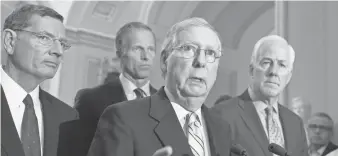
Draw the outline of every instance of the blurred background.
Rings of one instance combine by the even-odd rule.
[[[337,101],[338,75],[338,50],[338,2],[330,1],[306,2],[280,1],[156,1],[20,1],[1,1],[1,27],[3,26],[4,20],[14,8],[26,3],[46,5],[56,10],[65,17],[67,36],[73,43],[72,48],[65,53],[64,60],[55,77],[42,85],[44,89],[73,107],[76,92],[82,88],[92,87],[100,85],[109,72],[119,71],[119,61],[115,55],[114,39],[116,31],[124,24],[131,21],[141,21],[150,26],[156,34],[157,46],[157,54],[152,72],[151,82],[157,89],[164,84],[160,73],[159,62],[159,56],[162,42],[168,29],[175,23],[189,17],[202,17],[212,24],[220,34],[223,40],[224,50],[217,80],[207,100],[206,104],[211,107],[219,96],[225,94],[233,96],[240,94],[247,88],[248,80],[249,61],[254,44],[262,37],[269,34],[277,34],[285,37],[293,47],[296,53],[296,60],[292,80],[281,97],[281,103],[288,106],[294,97],[301,97],[308,100],[314,112],[326,112],[338,123],[338,105]],[[2,52],[1,59],[2,63],[7,57]]]

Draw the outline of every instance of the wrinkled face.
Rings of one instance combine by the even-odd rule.
[[[125,72],[135,79],[144,79],[149,77],[155,54],[156,47],[155,46],[155,40],[153,35],[150,31],[146,30],[138,30],[136,29],[129,33],[125,38],[123,42],[126,47],[122,53],[123,53],[121,57],[122,67],[124,71]]]
[[[266,48],[261,48],[257,55],[257,59],[255,64],[250,66],[250,72],[251,78],[253,83],[252,84],[253,90],[260,92],[264,97],[277,97],[283,90],[288,83],[291,78],[292,74],[291,70],[292,66],[287,44],[276,44],[270,46]]]
[[[315,116],[311,118],[310,119],[308,123],[308,137],[310,141],[311,144],[320,145],[324,145],[328,143],[333,135],[333,122],[328,119],[324,117]]]
[[[206,97],[208,93],[212,87],[216,79],[219,62],[219,58],[217,58],[213,61],[209,60],[212,51],[217,52],[219,56],[221,53],[220,49],[221,47],[220,41],[216,33],[212,30],[208,28],[204,27],[191,27],[187,29],[180,32],[177,37],[177,46],[182,48],[174,48],[172,52],[168,57],[165,62],[166,70],[165,81],[167,87],[171,90],[184,97]],[[182,57],[189,53],[193,50],[193,47],[197,47],[195,56],[190,58],[186,58]]]
[[[59,40],[55,40],[52,44],[48,46],[41,43],[41,41],[46,39],[45,35],[46,35],[52,38],[61,39],[65,39],[65,30],[64,26],[62,22],[49,16],[41,17],[37,15],[33,15],[30,21],[32,25],[26,28],[22,31],[18,31],[14,30],[13,33],[16,33],[17,40],[15,42],[13,53],[9,54],[11,58],[12,63],[16,66],[16,68],[39,79],[43,80],[53,78],[58,68],[62,58],[63,49]]]

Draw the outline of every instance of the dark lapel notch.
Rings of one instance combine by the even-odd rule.
[[[266,156],[272,156],[272,155],[268,150],[268,144],[269,146],[268,140],[259,117],[255,108],[249,95],[248,90],[246,90],[243,94],[238,97],[242,100],[239,100],[239,105],[243,111],[240,112],[242,118],[253,134],[253,135],[256,140],[260,145],[261,148],[264,152]]]
[[[154,131],[157,136],[162,143],[163,147],[164,146],[170,145],[173,149],[173,155],[179,155],[177,156],[186,155],[193,155],[185,135],[177,118],[176,114],[167,97],[164,91],[164,88],[162,87],[159,92],[158,92],[153,96],[151,98],[150,110],[149,115],[158,122],[158,124],[155,128]]]
[[[297,120],[295,120],[289,117],[292,117],[291,111],[288,110],[279,104],[279,113],[280,121],[282,125],[283,129],[283,134],[285,142],[285,149],[289,152],[293,151],[293,148],[298,147],[297,145],[298,141],[297,141],[300,137],[300,133],[295,133],[295,131],[300,131],[296,129],[298,128],[300,129],[302,128],[300,124],[297,124]]]
[[[56,156],[59,132],[59,125],[60,121],[57,120],[57,116],[61,116],[63,114],[58,114],[57,110],[54,107],[52,99],[47,96],[48,93],[47,93],[40,88],[40,91],[39,96],[42,108],[44,132],[44,144],[43,155],[46,156],[46,155],[51,156]]]
[[[219,127],[215,126],[221,124],[217,122],[221,122],[219,120],[217,121],[209,112],[207,107],[203,105],[202,107],[202,111],[206,125],[208,135],[209,139],[209,144],[211,156],[219,156],[220,154],[221,153],[217,150],[221,148],[222,144],[222,143],[220,139],[213,136],[223,136],[222,132],[217,130],[221,127]]]

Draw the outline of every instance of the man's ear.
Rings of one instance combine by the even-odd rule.
[[[291,70],[288,76],[287,83],[285,84],[289,84],[290,81],[292,77],[293,72],[292,71],[294,70]]]
[[[253,72],[254,68],[252,64],[250,64],[249,67],[249,74],[251,78],[253,76]]]
[[[3,32],[3,44],[5,51],[9,54],[7,55],[12,55],[14,52],[15,44],[17,40],[17,33],[14,31],[10,29],[5,29]]]
[[[168,56],[166,56],[165,52],[161,52],[160,61],[160,66],[162,73],[163,78],[165,76],[164,73],[167,73],[167,60]]]

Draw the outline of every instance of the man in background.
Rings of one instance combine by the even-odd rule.
[[[157,90],[152,87],[149,81],[150,73],[156,52],[156,38],[150,27],[140,22],[131,22],[126,24],[121,28],[119,30],[116,35],[116,55],[120,60],[122,73],[117,77],[108,83],[105,83],[97,87],[78,91],[77,99],[74,107],[78,110],[84,131],[80,133],[85,135],[79,138],[82,147],[79,147],[83,153],[78,155],[86,155],[96,129],[99,118],[107,106],[127,100],[132,100],[145,97],[155,93]]]
[[[123,102],[115,105],[109,106],[104,112],[100,119],[97,130],[89,151],[88,156],[147,156],[156,155],[167,148],[166,146],[171,146],[172,151],[163,155],[170,155],[181,156],[185,155],[196,156],[228,156],[230,152],[231,141],[229,124],[210,112],[204,103],[216,79],[220,59],[222,52],[221,41],[218,34],[212,26],[203,19],[199,18],[190,18],[176,24],[169,30],[164,41],[160,61],[160,65],[165,82],[165,84],[155,95],[141,99]]]
[[[289,109],[299,116],[302,120],[304,124],[304,128],[306,133],[306,136],[308,136],[307,133],[307,124],[312,112],[312,108],[310,103],[303,98],[299,97],[295,97],[294,99],[293,97],[291,104],[289,105]],[[308,137],[307,140],[308,146],[310,144]]]
[[[309,152],[310,156],[324,156],[328,155],[332,152],[334,151],[338,154],[338,146],[332,143],[331,140],[333,136],[334,128],[334,122],[331,117],[328,114],[321,112],[313,114],[308,122],[308,136],[310,143],[309,148]]]
[[[304,124],[306,124],[312,113],[312,109],[311,105],[308,101],[301,97],[296,97],[294,98],[293,98],[291,103],[289,107],[289,109],[293,111],[296,114],[302,119]]]
[[[66,104],[40,88],[40,84],[45,80],[53,78],[58,69],[59,65],[62,60],[63,53],[71,47],[65,36],[65,28],[63,24],[63,17],[53,9],[43,6],[28,4],[14,10],[5,20],[3,28],[3,49],[9,57],[1,69],[1,156],[67,156],[69,145],[63,143],[68,143],[66,131],[62,129],[63,125],[70,121],[78,118],[77,112]]]
[[[215,113],[220,113],[224,119],[230,123],[232,131],[232,138],[234,142],[243,146],[251,156],[270,156],[274,155],[268,149],[269,143],[274,143],[280,145],[293,155],[298,156],[308,156],[305,132],[302,121],[297,115],[282,105],[278,103],[278,98],[286,86],[290,81],[292,75],[293,65],[295,58],[295,53],[286,40],[279,36],[275,35],[270,35],[262,38],[255,44],[252,55],[249,67],[249,75],[250,77],[248,89],[241,95],[226,101],[213,107]]]

